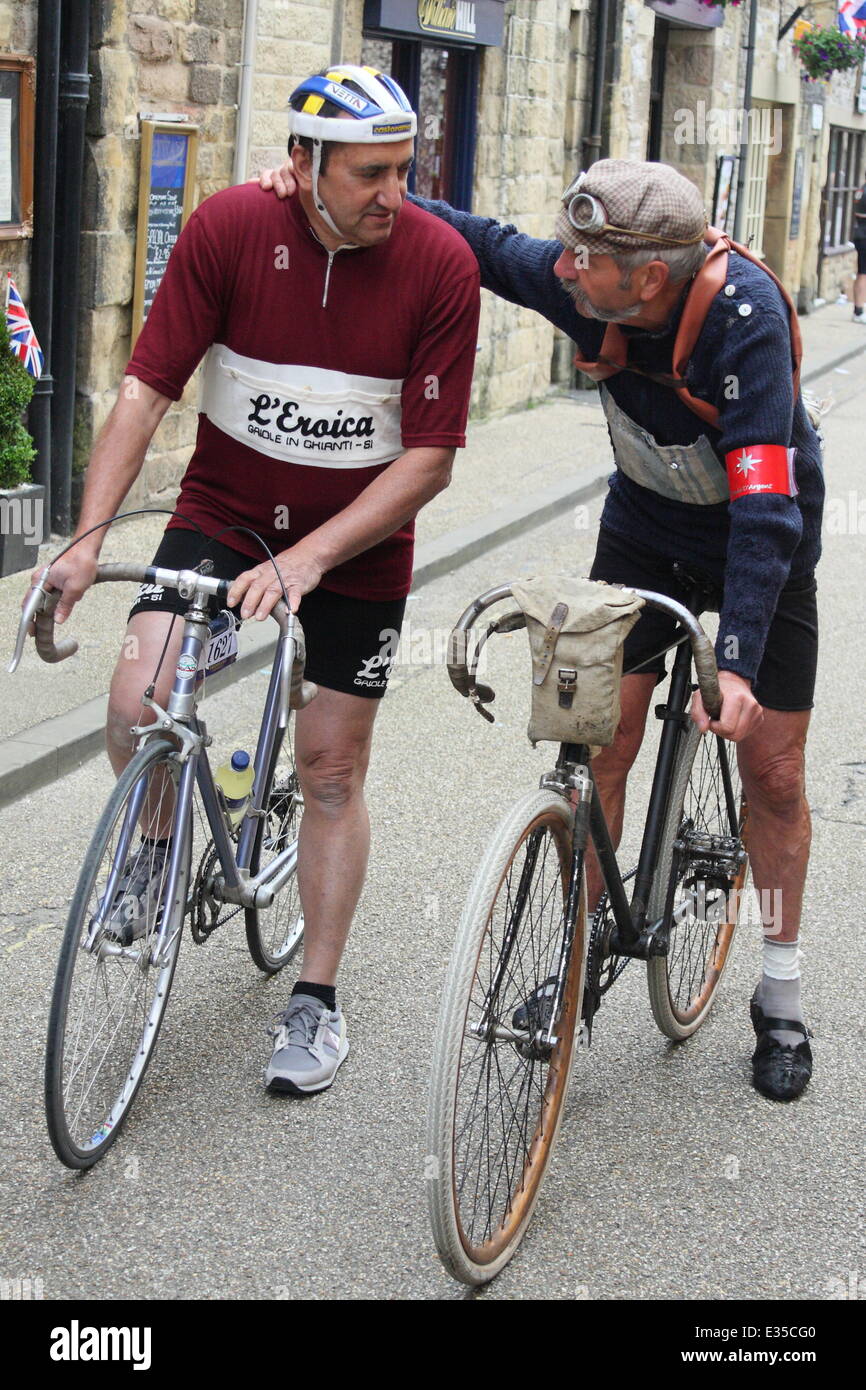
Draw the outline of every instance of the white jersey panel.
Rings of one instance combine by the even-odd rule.
[[[270,457],[297,464],[344,469],[365,467],[390,462],[403,452],[401,437],[401,381],[351,375],[329,369],[261,361],[238,354],[216,342],[206,354],[199,409],[225,434]]]

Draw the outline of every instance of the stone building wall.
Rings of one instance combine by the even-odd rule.
[[[139,113],[184,112],[201,128],[194,204],[232,182],[244,0],[92,0],[91,98],[86,156],[76,448],[76,465],[85,465],[92,440],[110,410],[129,351],[139,168]],[[473,209],[541,237],[551,236],[561,190],[583,163],[593,71],[595,7],[590,0],[507,0],[504,45],[481,51]],[[820,85],[826,97],[823,128],[815,131],[790,36],[777,45],[777,0],[760,0],[755,96],[782,116],[783,148],[771,159],[765,232],[770,257],[792,291],[829,298],[851,282],[852,255],[825,258],[819,287],[818,220],[831,123],[866,128],[866,117],[852,117],[854,74]],[[333,61],[359,62],[363,40],[363,0],[259,0],[247,174],[282,160],[286,145],[286,101],[293,84],[302,76]],[[737,152],[737,140],[683,141],[677,137],[679,112],[738,107],[744,78],[743,9],[730,7],[719,30],[670,30],[661,157],[691,177],[711,205],[716,154]],[[504,411],[543,397],[553,380],[569,379],[571,349],[567,341],[536,315],[485,293],[472,406],[475,416]],[[605,91],[607,153],[641,159],[646,149],[655,14],[639,0],[624,0],[616,7]],[[152,495],[176,484],[195,440],[198,385],[194,378],[181,401],[168,412],[153,443],[136,496]],[[0,49],[35,54],[37,0],[0,0]],[[9,266],[26,298],[29,288],[27,245],[0,241],[0,270]],[[805,150],[800,236],[790,237],[790,204],[796,147]],[[815,19],[825,23],[828,0],[816,0]]]
[[[639,0],[624,0],[616,9],[612,79],[609,96],[608,157],[644,160],[647,142],[653,36],[656,15]]]
[[[866,117],[853,115],[856,73],[836,74],[829,83],[807,83],[792,46],[793,30],[778,41],[780,14],[776,0],[759,0],[753,80],[755,110],[765,109],[766,126],[749,125],[750,140],[771,138],[767,169],[767,198],[763,228],[763,254],[790,291],[806,308],[818,294],[829,299],[849,285],[854,266],[853,251],[824,258],[819,286],[820,200],[826,177],[830,124],[866,130]],[[714,30],[669,29],[665,76],[661,158],[687,174],[701,191],[711,213],[717,155],[739,154],[738,119],[745,79],[745,48],[748,6],[727,7],[722,26]],[[647,136],[649,60],[655,17],[639,0],[624,0],[617,32],[617,74],[611,98],[611,155],[642,158]],[[803,178],[799,232],[791,237],[791,210],[797,150],[803,150]],[[814,24],[835,24],[835,8],[830,0],[816,0],[809,14]],[[826,107],[822,129],[812,128],[811,103]],[[690,117],[696,138],[683,138],[689,133],[685,116]],[[710,125],[711,112],[718,112],[723,119]]]
[[[473,210],[515,224],[532,235],[550,236],[561,189],[579,165],[579,138],[584,134],[590,0],[508,0],[504,48],[484,50],[481,62]],[[248,167],[251,173],[281,160],[285,151],[287,76],[293,81],[331,61],[358,62],[361,56],[363,0],[334,5],[333,0],[307,0],[303,5],[286,0],[260,0],[253,125]],[[485,293],[472,402],[473,414],[488,414],[519,406],[546,393],[550,384],[555,331],[538,317]]]
[[[333,62],[359,63],[362,37],[363,0],[259,0],[253,91],[253,114],[247,169],[250,175],[281,162],[287,149],[287,100],[293,87],[307,75]]]
[[[0,53],[21,56],[35,56],[37,9],[32,0],[0,0]],[[6,270],[10,271],[26,303],[29,297],[30,280],[29,263],[29,238],[0,240],[0,282],[5,283]]]
[[[129,355],[140,154],[139,119],[140,113],[184,113],[200,128],[193,206],[232,181],[243,0],[100,0],[92,6],[91,55],[92,84],[85,163],[84,214],[75,465],[85,467],[91,442],[110,411]],[[134,496],[152,495],[175,484],[187,462],[197,432],[197,373],[188,385],[181,401],[169,410],[157,432]]]
[[[483,51],[473,211],[518,226],[521,231],[543,238],[551,237],[562,190],[580,166],[579,137],[584,133],[581,97],[586,85],[589,25],[585,0],[511,0],[507,6],[504,47]],[[473,413],[485,415],[514,408],[544,396],[549,389],[555,342],[554,328],[534,313],[484,293],[473,398]]]

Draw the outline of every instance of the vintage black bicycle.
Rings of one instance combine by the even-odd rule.
[[[63,938],[50,1011],[46,1049],[45,1098],[49,1135],[57,1156],[71,1169],[88,1169],[105,1154],[118,1135],[151,1060],[169,997],[185,921],[199,946],[219,927],[243,912],[248,947],[257,967],[272,974],[289,962],[302,942],[304,925],[295,878],[303,801],[287,736],[291,709],[301,708],[316,694],[316,687],[303,680],[304,644],[301,626],[281,599],[270,613],[280,628],[255,755],[252,792],[237,825],[209,764],[207,749],[212,740],[198,711],[206,679],[237,656],[237,627],[224,608],[231,582],[212,575],[208,559],[194,569],[177,571],[143,565],[103,564],[94,582],[129,581],[175,588],[188,603],[172,690],[163,710],[154,699],[152,684],[141,701],[154,720],[131,729],[137,749],[111,792],[84,859]],[[44,587],[45,574],[25,602],[10,671],[16,669],[32,622],[40,658],[52,663],[73,655],[78,644],[69,636],[54,642],[54,612],[61,593]],[[152,887],[131,932],[118,930],[115,907],[132,859]],[[170,844],[157,861],[159,836]],[[213,618],[210,600],[224,611]]]
[[[654,1020],[664,1035],[679,1042],[697,1031],[713,1005],[731,950],[748,867],[746,807],[730,745],[721,737],[701,734],[688,712],[694,665],[705,708],[714,718],[722,704],[712,646],[696,617],[711,601],[697,583],[687,607],[656,593],[634,590],[645,604],[677,617],[676,654],[665,701],[656,707],[661,733],[638,864],[630,873],[621,873],[592,773],[589,747],[562,743],[554,770],[509,809],[495,832],[474,877],[447,974],[434,1049],[428,1120],[427,1192],[435,1243],[448,1271],[470,1285],[492,1279],[512,1257],[527,1228],[555,1142],[578,1041],[588,1045],[600,1003],[631,958],[644,960]],[[488,636],[520,627],[522,614],[510,612],[488,627],[469,660],[466,638],[483,612],[512,594],[505,584],[482,595],[463,613],[452,635],[448,672],[456,689],[484,712],[494,692],[476,681],[478,654]],[[584,861],[591,840],[606,888],[588,923]]]

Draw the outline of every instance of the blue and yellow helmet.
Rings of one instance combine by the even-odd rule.
[[[385,143],[414,137],[417,131],[417,117],[401,87],[388,75],[372,67],[341,64],[330,69],[326,73],[309,77],[296,88],[289,99],[290,111],[290,136],[308,138],[315,142],[331,141]],[[340,114],[324,115],[320,114],[328,102]]]

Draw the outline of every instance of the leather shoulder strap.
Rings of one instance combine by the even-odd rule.
[[[799,392],[802,355],[802,340],[795,306],[783,284],[770,268],[745,246],[732,241],[730,237],[716,228],[708,227],[704,236],[711,249],[687,296],[676,335],[673,353],[673,386],[683,403],[706,423],[718,429],[719,413],[715,406],[692,395],[684,383],[688,364],[705,322],[711,303],[727,281],[729,254],[732,250],[761,268],[776,284],[789,311],[793,385],[795,400]],[[628,343],[616,323],[608,323],[597,362],[582,359],[578,350],[574,358],[575,366],[596,381],[604,380],[627,367]]]
[[[796,309],[785,287],[769,266],[747,248],[716,228],[708,227],[704,236],[712,248],[694,282],[686,301],[675,341],[673,359],[674,377],[684,378],[688,364],[713,299],[723,286],[727,277],[729,252],[733,251],[761,268],[776,284],[788,308],[791,346],[793,389],[795,401],[799,392],[802,357],[802,341]],[[716,407],[693,396],[685,386],[676,386],[676,390],[685,405],[706,422],[718,428],[719,413]]]
[[[626,364],[628,347],[627,342],[616,323],[609,322],[606,329],[597,361],[593,362],[582,358],[579,351],[575,354],[574,365],[595,381],[603,380],[623,369]]]
[[[687,297],[678,328],[673,351],[673,372],[676,377],[683,377],[713,300],[726,283],[730,243],[727,237],[717,233],[711,250],[695,278]],[[716,229],[708,228],[707,233],[716,233]]]

